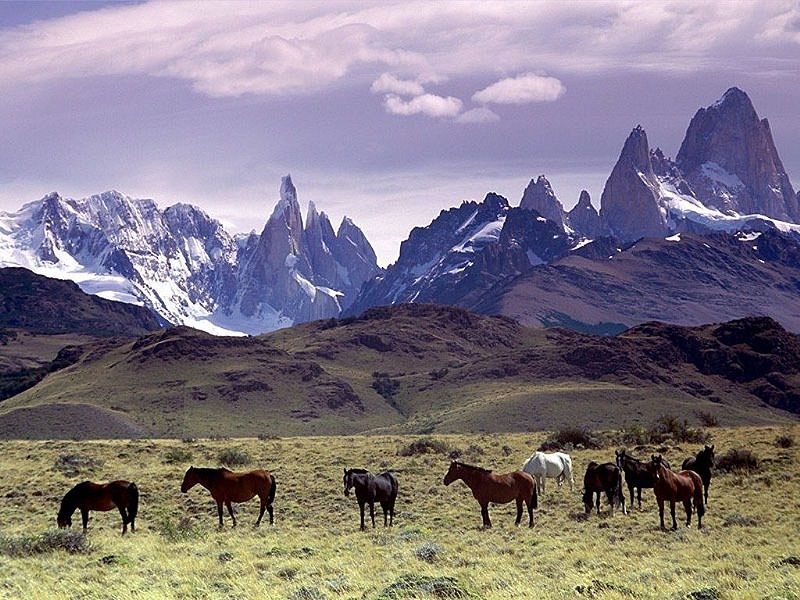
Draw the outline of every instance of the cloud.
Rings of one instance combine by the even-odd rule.
[[[460,123],[469,124],[494,122],[499,120],[499,116],[491,110],[485,107],[478,107],[464,112],[457,116],[456,121]]]
[[[391,114],[406,116],[420,114],[431,117],[442,118],[447,118],[456,117],[461,111],[463,104],[461,100],[452,96],[444,97],[431,94],[423,94],[415,97],[407,101],[394,94],[388,94],[384,100],[384,106],[387,112]]]
[[[472,97],[473,101],[481,103],[514,104],[523,104],[535,102],[549,102],[557,100],[565,93],[566,89],[562,83],[557,78],[527,73],[513,78],[503,79],[475,93]]]
[[[423,86],[417,81],[400,79],[388,73],[383,73],[380,77],[373,82],[370,89],[373,93],[390,93],[398,95],[403,95],[418,96],[425,93]]]
[[[609,1],[538,3],[511,0],[479,3],[411,1],[360,2],[356,0],[292,2],[225,2],[208,0],[199,11],[194,3],[153,1],[132,5],[112,5],[0,30],[0,92],[34,82],[60,82],[98,76],[166,77],[188,82],[196,92],[209,96],[312,94],[341,84],[362,85],[364,76],[381,80],[380,73],[396,73],[394,87],[385,91],[399,95],[419,91],[411,82],[494,76],[500,73],[602,74],[621,71],[688,72],[727,70],[757,74],[766,69],[792,77],[800,67],[798,16],[795,2],[751,0],[690,3],[680,0],[646,3]],[[480,94],[496,98],[541,97],[545,92],[489,93],[491,86]]]

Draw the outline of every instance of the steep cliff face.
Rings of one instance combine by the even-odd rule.
[[[544,175],[539,175],[536,181],[532,179],[524,191],[520,204],[521,208],[537,211],[542,216],[552,221],[563,231],[565,228],[565,214],[562,203],[558,199],[553,191],[550,183]]]
[[[610,233],[606,225],[593,205],[589,194],[586,190],[582,190],[580,194],[578,202],[567,214],[567,221],[570,227],[577,233],[584,237],[593,239]]]
[[[659,206],[659,182],[652,166],[646,133],[641,126],[637,126],[627,138],[619,158],[606,182],[601,199],[601,216],[613,234],[623,241],[632,241],[642,237],[656,237],[665,235],[667,231],[666,218]]]
[[[764,215],[785,221],[800,221],[798,202],[775,146],[767,119],[759,119],[751,101],[745,92],[733,86],[721,98],[709,107],[699,109],[691,121],[676,159],[677,164],[691,185],[697,198],[706,205],[725,211]]]

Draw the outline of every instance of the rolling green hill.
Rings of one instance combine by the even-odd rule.
[[[577,424],[595,429],[637,422],[649,424],[664,413],[694,419],[698,411],[710,412],[724,425],[792,422],[800,410],[800,340],[769,318],[755,318],[693,328],[652,323],[636,327],[614,337],[598,337],[565,330],[528,329],[507,318],[479,316],[457,308],[432,305],[405,305],[368,310],[362,317],[312,322],[258,337],[225,339],[183,327],[166,329],[122,343],[109,340],[87,344],[74,364],[51,374],[34,387],[0,404],[0,435],[4,437],[67,437],[316,435],[367,432],[535,431]]]

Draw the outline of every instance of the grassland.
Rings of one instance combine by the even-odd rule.
[[[418,436],[332,437],[215,440],[11,441],[0,442],[0,547],[8,549],[53,527],[60,496],[77,481],[128,478],[137,481],[143,495],[137,534],[120,537],[118,513],[93,513],[88,536],[90,551],[74,555],[57,549],[25,556],[0,556],[0,596],[7,598],[287,598],[297,600],[328,598],[497,598],[800,598],[799,532],[800,500],[800,449],[775,446],[779,434],[800,440],[800,425],[789,426],[709,430],[719,453],[734,447],[750,447],[762,460],[762,467],[754,473],[717,474],[713,480],[705,528],[661,533],[652,492],[645,491],[644,511],[584,519],[579,491],[549,489],[537,512],[535,529],[514,528],[512,507],[492,507],[493,530],[481,531],[477,505],[461,482],[445,488],[440,481],[450,459],[443,453],[403,457],[397,453]],[[220,451],[239,449],[251,456],[250,466],[270,469],[277,475],[276,525],[253,529],[258,502],[237,505],[240,527],[217,530],[215,508],[206,490],[178,491],[187,465],[216,466]],[[359,532],[356,501],[342,496],[341,476],[344,465],[397,471],[401,487],[395,528]],[[547,437],[545,433],[439,435],[437,439],[462,450],[462,459],[502,471],[515,469]],[[602,449],[573,451],[579,489],[586,462],[613,458],[613,446]],[[63,454],[91,459],[96,466],[70,473],[54,466]],[[670,446],[664,454],[676,464],[696,449],[693,445]],[[655,448],[640,448],[642,456]]]

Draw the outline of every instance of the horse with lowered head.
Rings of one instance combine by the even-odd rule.
[[[375,529],[374,504],[377,500],[382,507],[384,518],[384,527],[393,525],[393,519],[396,499],[399,488],[397,478],[391,473],[385,472],[375,475],[364,469],[345,469],[343,479],[344,495],[349,496],[351,489],[354,489],[360,512],[360,529],[365,531],[365,505],[369,504],[372,525]]]
[[[600,503],[601,493],[605,491],[610,507],[610,513],[613,517],[615,507],[621,505],[622,511],[626,515],[625,500],[622,490],[622,472],[614,463],[599,464],[595,462],[589,462],[584,478],[584,484],[583,501],[586,514],[590,514],[594,506],[598,515],[600,514]],[[593,499],[596,494],[596,501]]]
[[[570,490],[574,490],[574,480],[571,457],[567,454],[562,452],[546,453],[537,450],[522,466],[522,470],[532,475],[537,483],[538,492],[544,495],[545,489],[546,478],[554,478],[560,488],[566,479],[570,484]]]
[[[223,527],[223,504],[225,504],[235,528],[236,520],[231,503],[247,502],[258,494],[260,501],[260,511],[255,526],[259,526],[266,509],[269,514],[270,524],[274,524],[273,513],[273,503],[275,496],[276,484],[274,475],[264,470],[255,470],[247,472],[233,472],[226,468],[198,468],[191,466],[186,472],[181,487],[181,492],[186,493],[193,487],[198,484],[209,490],[218,507],[219,526]]]
[[[637,491],[638,506],[640,510],[642,505],[641,492],[643,488],[654,488],[655,479],[648,467],[648,463],[627,455],[626,449],[615,451],[617,466],[623,470],[630,495],[630,506],[633,507],[634,503],[634,491],[635,487]],[[665,459],[661,461],[668,469],[671,468],[669,464]]]
[[[533,527],[534,522],[533,513],[534,508],[538,508],[538,497],[536,483],[531,475],[522,471],[515,471],[502,475],[498,475],[489,470],[453,461],[442,482],[447,486],[453,482],[460,479],[471,489],[473,495],[480,505],[484,528],[492,528],[488,510],[489,503],[505,504],[516,500],[517,514],[515,524],[519,527],[522,516],[522,505],[526,504],[529,517],[529,527]]]
[[[72,515],[78,508],[81,512],[83,530],[88,529],[89,510],[102,511],[109,511],[116,507],[119,511],[123,521],[122,534],[126,533],[128,524],[130,524],[131,532],[135,532],[135,520],[138,512],[139,492],[135,483],[122,480],[118,480],[105,484],[100,484],[89,481],[85,481],[76,485],[63,497],[57,517],[58,528],[72,527]]]
[[[700,475],[703,484],[705,505],[708,505],[708,490],[711,480],[711,470],[714,464],[714,447],[713,443],[711,446],[705,445],[703,450],[699,451],[695,457],[690,457],[685,460],[682,465],[682,470],[690,470]]]
[[[705,510],[703,499],[703,487],[701,477],[694,471],[685,469],[676,474],[665,466],[662,457],[653,455],[649,468],[655,479],[654,490],[659,507],[660,523],[661,530],[665,530],[664,517],[664,502],[669,500],[672,520],[672,530],[677,530],[677,525],[675,511],[675,503],[679,501],[683,503],[686,515],[686,527],[690,527],[692,511],[692,502],[697,513],[698,523],[698,528],[702,528],[702,520]]]

